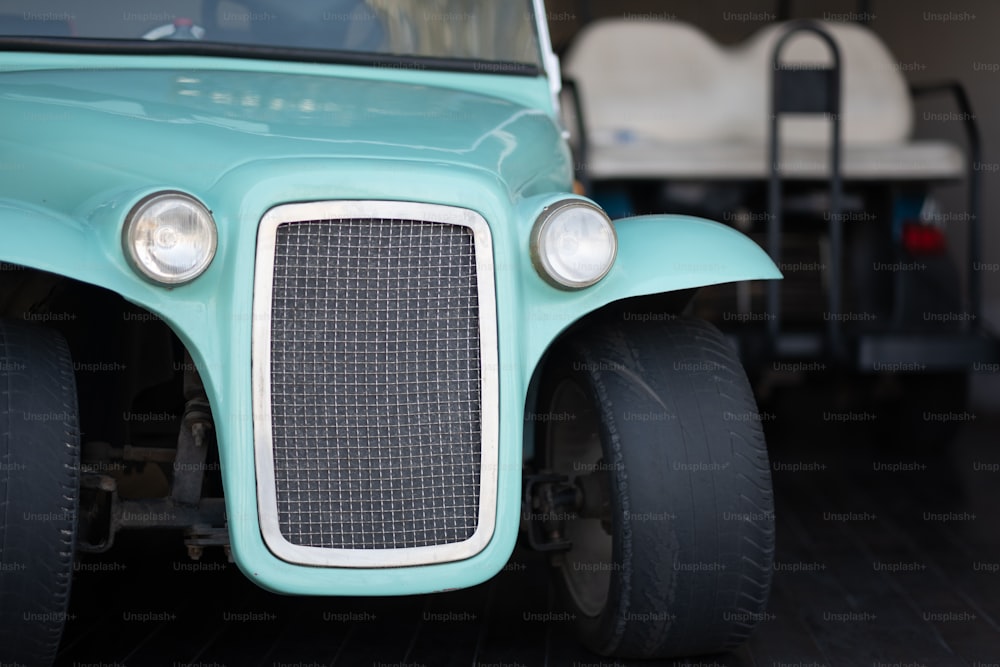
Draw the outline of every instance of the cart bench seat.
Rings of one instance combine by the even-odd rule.
[[[676,22],[642,22],[603,19],[584,28],[565,58],[565,70],[578,86],[587,129],[587,170],[593,179],[697,179],[701,180],[766,179],[769,175],[769,106],[774,47],[785,25],[767,25],[741,44],[723,47],[692,26]],[[912,96],[899,64],[874,33],[861,25],[823,22],[840,47],[843,67],[842,131],[844,179],[866,181],[949,180],[965,178],[969,160],[958,146],[944,141],[917,141],[912,138],[916,117]],[[829,119],[814,116],[785,118],[781,120],[782,177],[807,180],[829,178]],[[828,50],[815,36],[806,34],[794,37],[782,62],[805,67],[829,66]]]

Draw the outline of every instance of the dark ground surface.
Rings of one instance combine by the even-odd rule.
[[[280,597],[260,590],[216,552],[208,551],[200,563],[190,562],[176,535],[123,534],[112,553],[80,563],[60,665],[209,665],[277,667],[281,665],[567,667],[654,665],[797,667],[869,666],[873,667],[1000,666],[1000,417],[978,414],[968,420],[950,449],[920,453],[901,443],[879,445],[862,413],[854,424],[824,419],[824,401],[798,399],[763,415],[768,425],[776,496],[777,560],[768,614],[749,643],[733,654],[680,661],[630,663],[599,658],[577,647],[572,621],[563,620],[551,594],[544,558],[519,550],[505,572],[484,585],[460,592],[408,598],[348,599]]]

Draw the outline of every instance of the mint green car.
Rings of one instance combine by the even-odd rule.
[[[542,2],[478,3],[471,0],[176,0],[159,3],[112,0],[85,8],[70,0],[0,0],[0,661],[48,665],[58,648],[76,558],[112,549],[119,530],[181,529],[191,558],[223,550],[251,580],[270,590],[291,595],[380,596],[426,593],[476,585],[500,572],[517,544],[551,553],[554,580],[588,647],[604,656],[678,656],[723,650],[745,640],[765,609],[773,554],[773,514],[767,456],[752,393],[731,346],[712,326],[683,315],[699,286],[781,276],[760,247],[727,226],[691,217],[659,215],[614,221],[574,188],[572,164],[559,109],[560,72],[549,42]]]

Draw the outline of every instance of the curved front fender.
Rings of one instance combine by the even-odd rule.
[[[24,265],[86,281],[94,274],[106,270],[106,265],[98,259],[103,253],[95,243],[90,229],[76,220],[59,215],[54,212],[9,199],[0,199],[0,234],[2,241],[0,260],[14,264]]]
[[[617,298],[741,281],[781,279],[782,275],[765,251],[745,235],[728,226],[701,218],[673,215],[651,215],[621,220],[615,223],[619,239],[619,260],[611,287],[621,293]]]
[[[593,287],[575,292],[568,292],[551,287],[536,275],[526,277],[523,317],[528,335],[522,358],[526,368],[533,368],[558,334],[583,316],[613,302],[629,298],[739,281],[782,279],[781,273],[765,252],[750,238],[726,225],[695,217],[675,215],[650,215],[615,221],[619,242],[618,256],[614,267],[605,279]]]

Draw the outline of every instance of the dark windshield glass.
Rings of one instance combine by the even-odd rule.
[[[0,36],[19,36],[150,41],[181,40],[249,46],[316,49],[439,59],[461,59],[541,65],[531,0],[517,0],[485,2],[481,0],[179,0],[153,2],[149,0],[102,0],[90,4],[74,0],[0,0]]]

